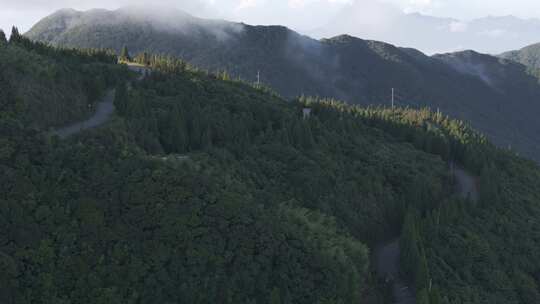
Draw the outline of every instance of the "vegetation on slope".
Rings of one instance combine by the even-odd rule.
[[[146,59],[153,67],[153,73],[129,88],[120,82],[116,96],[117,118],[102,128],[86,132],[62,142],[22,123],[29,111],[0,115],[0,131],[3,141],[0,159],[0,229],[6,232],[0,236],[0,303],[358,303],[372,287],[367,246],[398,232],[404,223],[408,248],[421,255],[404,253],[409,270],[424,303],[468,303],[489,299],[503,303],[527,303],[538,298],[537,260],[539,239],[518,234],[520,228],[534,236],[538,230],[537,167],[493,146],[462,123],[427,110],[359,108],[332,101],[301,98],[290,103],[263,88],[258,89],[241,82],[228,80],[227,74],[214,75],[190,69],[184,62],[149,55]],[[455,160],[481,176],[481,204],[461,203],[452,194],[452,185],[446,162]],[[16,92],[2,100],[13,109],[20,93]],[[42,45],[27,43],[17,47],[28,52]],[[63,51],[51,49],[40,60],[51,58]],[[503,284],[505,289],[494,297],[492,288]],[[498,275],[486,281],[485,272],[488,268]],[[304,120],[302,109],[311,107],[312,115]],[[67,63],[56,61],[58,69]],[[478,259],[485,267],[477,269]]]
[[[426,112],[385,110],[372,112],[368,115],[381,127],[402,138],[415,142],[417,147],[443,155],[449,155],[479,177],[480,201],[464,200],[457,196],[440,201],[437,207],[427,212],[409,209],[402,230],[402,266],[404,271],[415,284],[419,303],[537,303],[540,299],[540,263],[536,257],[540,254],[540,221],[540,172],[533,162],[519,158],[507,151],[498,149],[463,124],[444,119],[438,114]],[[404,126],[424,126],[425,130],[431,129],[448,140],[446,149],[435,148],[445,146],[421,143],[406,134]]]
[[[26,126],[39,129],[44,129],[69,123],[87,116],[93,111],[94,104],[104,93],[106,88],[115,86],[119,78],[126,73],[124,68],[113,65],[116,61],[116,56],[105,51],[92,49],[82,50],[54,49],[40,43],[35,43],[20,35],[14,27],[9,44],[5,41],[0,49],[0,92],[5,96],[2,100],[2,108],[5,115],[9,114],[18,119]],[[5,104],[6,100],[13,99],[17,101],[12,104]]]
[[[506,52],[500,55],[500,57],[518,62],[533,69],[540,69],[540,44],[534,44],[525,47],[519,50]]]
[[[472,126],[485,134],[496,144],[504,148],[511,146],[524,155],[537,160],[540,154],[540,123],[535,115],[540,108],[534,101],[540,99],[540,87],[537,80],[520,65],[491,56],[467,52],[429,57],[416,50],[400,48],[382,42],[368,41],[345,35],[318,41],[279,26],[256,26],[195,18],[179,11],[159,11],[126,8],[115,11],[95,10],[85,12],[62,10],[40,21],[26,35],[31,38],[56,45],[72,47],[107,47],[119,52],[125,44],[134,53],[147,52],[177,56],[199,67],[214,71],[226,71],[233,76],[254,81],[260,71],[261,81],[269,85],[285,97],[292,98],[301,94],[336,98],[352,103],[390,105],[392,87],[396,90],[396,101],[402,106],[438,108],[456,118],[471,122]]]

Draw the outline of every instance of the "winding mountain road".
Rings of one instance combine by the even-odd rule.
[[[98,103],[96,112],[88,119],[84,121],[72,124],[51,132],[52,135],[55,135],[63,139],[67,138],[72,135],[79,133],[84,130],[95,128],[103,124],[108,121],[114,112],[115,108],[114,105],[115,89],[113,89],[108,91],[101,101]]]
[[[63,139],[65,139],[82,131],[98,127],[107,122],[115,111],[114,101],[116,89],[110,89],[99,103],[98,103],[96,112],[88,119],[84,121],[75,123],[72,124],[51,132],[51,135],[55,135]],[[129,69],[140,74],[137,80],[141,81],[147,76],[151,74],[152,70],[148,67],[136,64],[127,64]]]
[[[393,304],[415,304],[416,302],[414,291],[400,276],[400,257],[399,236],[376,247],[374,253],[375,267],[378,277],[392,284]],[[455,192],[465,199],[477,201],[479,196],[478,186],[476,178],[454,163],[450,163],[450,168],[456,183],[456,187]]]
[[[415,297],[412,289],[408,287],[406,283],[400,278],[400,266],[399,261],[400,257],[399,238],[396,238],[376,248],[374,252],[375,256],[375,260],[378,277],[392,284],[392,291],[394,302],[392,303],[401,304],[415,304]]]
[[[453,175],[456,181],[457,191],[463,199],[469,199],[475,202],[478,201],[479,195],[477,180],[476,178],[472,176],[468,173],[462,168],[458,166],[453,163],[450,164]]]

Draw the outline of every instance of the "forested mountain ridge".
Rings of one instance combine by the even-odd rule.
[[[24,118],[19,115],[18,119],[27,126],[38,129],[45,129],[65,124],[88,116],[93,109],[94,104],[104,93],[106,88],[115,86],[117,77],[128,72],[123,68],[115,65],[115,55],[102,50],[94,50],[90,49],[81,51],[71,50],[63,50],[53,51],[46,45],[33,43],[21,36],[15,28],[11,37],[11,43],[9,47],[4,47],[0,50],[1,88],[3,102],[16,96],[17,102],[12,110],[6,104],[3,109],[4,113],[16,110],[25,114]],[[24,52],[24,56],[20,54],[25,45],[33,45],[33,52]]]
[[[539,299],[539,239],[534,236],[538,233],[540,174],[537,165],[495,147],[464,123],[427,110],[353,107],[336,101],[303,98],[287,101],[265,88],[231,80],[226,73],[213,74],[190,68],[185,62],[156,56],[142,56],[153,68],[152,74],[128,87],[121,66],[87,55],[78,58],[76,62],[96,61],[114,76],[116,115],[108,124],[65,140],[48,136],[45,128],[33,128],[24,123],[31,111],[16,106],[21,94],[8,85],[0,117],[0,130],[3,140],[0,158],[0,228],[0,288],[1,303],[178,303],[382,303],[385,285],[371,276],[368,254],[374,244],[402,231],[403,269],[418,292],[418,303],[533,303]],[[59,70],[67,69],[65,61],[51,59],[70,55],[68,51],[49,48],[21,37],[7,43],[0,42],[0,51],[26,58],[28,65],[48,59]],[[457,162],[479,177],[480,199],[477,204],[455,196],[448,161]],[[53,91],[62,87],[37,76],[33,84],[48,83]],[[21,61],[2,62],[8,70]],[[12,82],[11,75],[1,71],[0,76]],[[305,107],[312,110],[309,117],[301,115]]]
[[[345,33],[359,37],[381,40],[397,45],[404,45],[416,48],[430,54],[445,52],[452,52],[456,50],[470,49],[489,54],[496,54],[536,42],[540,28],[540,19],[523,19],[511,15],[503,16],[489,16],[475,19],[461,20],[452,18],[432,16],[420,13],[407,13],[383,3],[371,2],[358,2],[347,6],[324,26],[307,32],[315,37],[328,37]],[[372,18],[372,15],[385,15],[384,21],[376,18]]]
[[[146,52],[177,56],[199,67],[213,71],[226,71],[233,77],[240,77],[248,81],[255,81],[258,73],[262,82],[269,85],[286,97],[305,95],[337,98],[355,104],[390,104],[392,87],[396,90],[397,101],[403,106],[438,108],[456,118],[471,122],[472,126],[486,134],[499,146],[511,147],[537,161],[540,154],[540,122],[534,118],[540,111],[540,105],[532,101],[540,99],[540,88],[526,69],[518,65],[486,55],[475,56],[475,66],[458,70],[444,57],[459,58],[468,52],[430,57],[414,49],[399,48],[386,43],[364,40],[345,35],[329,39],[315,40],[280,26],[254,26],[229,22],[200,19],[178,11],[162,12],[125,8],[115,11],[96,10],[85,12],[66,10],[60,11],[40,21],[25,35],[29,38],[61,46],[84,47],[105,47],[119,51],[125,44],[133,53]],[[489,78],[511,79],[512,86],[501,82],[496,85],[485,82]],[[485,65],[490,66],[482,75],[467,72]],[[465,57],[460,62],[469,62]]]
[[[500,55],[500,57],[518,62],[533,69],[540,69],[540,44],[533,44],[518,50],[506,52]]]

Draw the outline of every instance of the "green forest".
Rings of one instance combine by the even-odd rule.
[[[140,81],[111,51],[59,49],[28,40],[15,30],[9,41],[0,38],[0,231],[0,303],[326,303],[391,303],[386,285],[375,277],[370,257],[375,245],[401,233],[401,269],[417,292],[417,303],[536,303],[540,301],[540,171],[536,164],[497,147],[463,123],[428,109],[365,107],[352,106],[333,100],[303,97],[287,100],[266,87],[231,79],[226,72],[210,73],[173,58],[148,54],[135,55],[133,59],[150,67],[153,72]],[[64,140],[50,134],[50,130],[88,117],[107,89],[116,88],[116,114],[107,124]],[[449,163],[458,163],[478,178],[480,197],[477,202],[457,196]],[[311,109],[311,115],[302,115],[305,108]]]

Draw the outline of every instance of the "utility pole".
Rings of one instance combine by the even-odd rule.
[[[257,71],[257,88],[259,88],[260,84],[260,71]]]
[[[395,93],[395,89],[393,88],[392,88],[392,92],[391,103],[392,109],[394,109]]]

